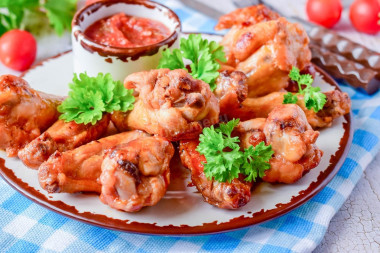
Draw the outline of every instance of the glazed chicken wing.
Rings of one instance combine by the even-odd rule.
[[[201,194],[206,202],[217,207],[227,209],[236,209],[245,205],[249,202],[251,195],[251,183],[244,181],[243,176],[237,179],[233,179],[230,183],[226,182],[220,182],[208,179],[205,175],[203,170],[204,168],[203,163],[207,161],[204,156],[199,153],[196,149],[199,143],[198,139],[188,141],[180,141],[180,153],[182,164],[191,171],[191,178],[193,183]]]
[[[325,92],[327,101],[322,109],[318,112],[306,108],[303,95],[298,95],[297,105],[299,105],[306,115],[307,121],[314,129],[319,128],[328,127],[332,125],[333,120],[350,112],[351,102],[348,94],[337,90]],[[239,107],[239,105],[221,106],[221,115],[227,114],[229,118],[239,118],[242,120],[248,120],[254,118],[266,118],[273,109],[283,103],[285,92],[274,92],[265,96],[257,98],[248,98],[243,101]]]
[[[220,74],[216,81],[216,89],[213,91],[219,102],[220,112],[220,116],[228,115],[228,111],[231,114],[241,107],[242,102],[247,98],[248,90],[246,83],[247,78],[245,74],[239,71],[233,71],[224,70]]]
[[[279,19],[281,17],[277,14],[264,5],[255,5],[249,7],[237,9],[227,14],[220,17],[218,23],[215,27],[215,30],[220,30],[233,28],[231,27],[235,26],[250,26],[262,22]]]
[[[176,141],[182,139],[191,139],[197,137],[201,132],[204,125],[208,126],[218,122],[219,112],[219,108],[217,100],[214,94],[210,90],[209,85],[200,80],[193,79],[185,70],[179,69],[175,70],[163,69],[158,69],[147,72],[141,72],[132,74],[127,77],[124,84],[127,89],[134,89],[136,100],[133,110],[125,113],[117,112],[113,113],[112,120],[119,131],[125,131],[131,129],[138,129],[167,138],[171,141]]]
[[[96,192],[100,193],[101,189],[101,185],[99,179],[101,172],[101,167],[105,151],[118,145],[129,142],[138,138],[149,136],[148,134],[140,131],[131,131],[110,136],[94,141],[70,151],[62,152],[57,151],[45,162],[39,167],[38,176],[41,187],[50,193],[64,192],[71,193],[84,191],[91,192]]]
[[[62,152],[71,150],[89,142],[100,138],[106,133],[110,120],[110,115],[106,114],[103,118],[94,125],[90,124],[85,125],[83,124],[78,124],[73,121],[69,122],[64,122],[63,120],[59,120],[51,126],[48,130],[28,144],[21,150],[18,153],[18,155],[25,165],[31,168],[37,168],[45,161],[56,151]]]
[[[319,132],[313,130],[307,121],[304,113],[299,106],[292,104],[278,106],[272,110],[267,119],[254,119],[240,123],[237,128],[236,132],[240,135],[241,143],[241,148],[247,148],[251,145],[255,146],[263,140],[267,145],[271,145],[275,155],[270,160],[270,169],[265,172],[264,181],[273,183],[277,182],[290,184],[295,182],[301,178],[305,173],[318,165],[322,156],[323,152],[314,144],[319,136]]]
[[[102,164],[102,170],[100,180],[102,186],[100,198],[102,202],[113,208],[129,212],[134,212],[138,211],[145,206],[154,206],[165,194],[170,181],[170,173],[169,164],[174,153],[174,149],[171,143],[162,137],[146,137],[137,139],[117,147],[108,151]]]
[[[302,70],[309,65],[311,58],[311,53],[308,46],[309,40],[307,35],[301,25],[290,23],[284,18],[280,18],[275,14],[261,6],[254,6],[247,9],[239,9],[232,13],[222,17],[219,24],[216,27],[220,29],[231,27],[230,31],[225,35],[221,43],[225,49],[227,61],[226,65],[221,67],[228,69],[232,68],[245,73],[248,78],[248,97],[259,97],[282,89],[287,87],[289,79],[288,74],[293,66],[297,67]],[[247,19],[248,23],[244,21],[247,14],[258,15]],[[226,22],[230,19],[234,20]]]
[[[268,145],[272,145],[274,153],[273,157],[269,160],[270,169],[265,171],[264,181],[275,183],[293,183],[300,179],[305,173],[319,164],[322,154],[315,144],[319,134],[310,127],[302,110],[296,105],[281,105],[275,108],[269,115],[267,119],[263,118],[258,118],[247,121],[241,122],[233,132],[240,137],[241,145],[242,149],[257,145],[263,141]],[[249,202],[251,195],[251,191],[252,183],[245,181],[243,175],[229,183],[227,182],[221,183],[207,178],[203,171],[206,160],[196,149],[199,143],[198,140],[180,141],[180,153],[182,162],[184,166],[190,169],[192,181],[202,195],[205,201],[220,208],[235,209],[243,206]]]
[[[34,90],[30,87],[26,81],[19,77],[8,75],[0,76],[0,149],[5,149],[8,156],[16,156],[18,151],[24,147],[28,143],[37,137],[54,123],[58,118],[57,106],[63,101],[63,98],[45,94]]]

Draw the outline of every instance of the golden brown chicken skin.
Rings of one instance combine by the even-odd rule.
[[[271,145],[274,152],[273,156],[270,160],[270,169],[265,171],[265,175],[262,179],[267,182],[274,183],[285,183],[290,184],[297,181],[307,172],[318,165],[321,159],[323,152],[319,150],[315,143],[320,133],[313,130],[307,121],[304,113],[299,106],[292,104],[278,106],[272,110],[267,119],[259,118],[241,122],[237,127],[236,132],[240,137],[242,148],[247,148],[252,145],[256,146],[263,140],[267,145]]]
[[[219,102],[220,112],[221,117],[228,116],[228,112],[233,113],[235,110],[240,108],[243,101],[247,98],[248,92],[248,87],[246,83],[247,78],[245,74],[239,71],[233,71],[223,70],[220,74],[216,81],[216,88],[214,91],[214,93],[217,98]]]
[[[191,180],[203,197],[206,202],[217,207],[227,209],[236,209],[245,205],[249,202],[251,195],[251,183],[244,181],[244,177],[242,175],[240,178],[234,179],[230,182],[220,182],[208,179],[205,175],[203,163],[206,163],[206,158],[197,151],[195,151],[200,141],[196,140],[180,141],[180,155],[183,165],[191,171]]]
[[[64,122],[63,120],[59,120],[41,135],[28,144],[21,150],[18,152],[18,156],[26,166],[36,169],[56,151],[63,152],[74,149],[91,141],[96,140],[103,136],[106,132],[110,121],[110,115],[106,114],[103,118],[94,125],[90,124],[78,124],[73,121],[69,122]]]
[[[219,23],[215,26],[215,30],[229,29],[234,26],[250,26],[262,22],[279,19],[281,17],[275,12],[274,12],[264,5],[255,5],[249,7],[236,9],[236,10],[224,15],[219,18]]]
[[[161,137],[146,137],[134,140],[125,144],[120,145],[115,148],[108,151],[102,164],[102,171],[100,177],[100,181],[102,186],[100,198],[103,203],[108,205],[113,208],[128,212],[135,212],[146,206],[152,206],[158,203],[165,194],[170,181],[170,171],[169,164],[174,152],[174,147],[170,142]]]
[[[44,93],[33,90],[26,81],[19,77],[11,75],[0,76],[0,149],[6,150],[8,156],[12,157],[17,155],[17,152],[21,149],[28,143],[37,137],[54,123],[58,118],[57,106],[63,101],[63,98],[45,94]]]
[[[326,96],[326,102],[323,108],[318,112],[316,112],[312,109],[310,110],[306,108],[303,95],[298,95],[297,105],[301,107],[306,116],[308,123],[315,129],[319,128],[330,127],[335,119],[340,117],[350,112],[351,102],[347,93],[336,90],[323,92]],[[242,120],[248,120],[254,118],[266,118],[273,109],[283,103],[285,92],[274,92],[265,96],[256,98],[247,98],[239,105],[235,103],[228,106],[221,107],[221,115],[226,115],[230,118],[239,118]]]
[[[221,18],[219,23],[216,27],[221,29],[231,27],[230,31],[225,35],[221,43],[224,47],[226,54],[227,62],[222,67],[222,69],[233,69],[244,72],[248,78],[248,97],[257,97],[278,91],[288,86],[289,79],[288,74],[291,69],[294,66],[302,70],[310,64],[311,54],[309,47],[309,38],[301,25],[288,22],[285,18],[279,18],[276,14],[256,6],[243,9],[239,9],[230,14]],[[246,19],[249,21],[245,23],[244,18],[251,13],[254,17]],[[232,18],[232,21],[225,21]]]
[[[56,151],[50,158],[39,167],[38,176],[39,182],[42,188],[51,193],[65,192],[69,193],[82,192],[101,192],[101,185],[99,179],[101,172],[101,167],[105,151],[118,145],[129,142],[138,138],[149,136],[148,134],[141,131],[131,131],[114,135],[97,140],[69,151],[63,152]]]
[[[257,145],[263,141],[267,145],[271,145],[274,152],[273,156],[269,161],[270,169],[265,171],[265,175],[262,180],[272,183],[293,183],[300,179],[305,173],[318,165],[323,153],[315,144],[316,140],[319,136],[319,132],[312,130],[306,119],[305,115],[298,105],[280,105],[273,110],[267,118],[258,118],[247,121],[241,122],[234,131],[234,135],[239,136],[241,142],[240,145],[242,149]],[[235,209],[243,206],[249,202],[251,195],[251,191],[252,183],[245,181],[243,174],[238,178],[231,181],[231,183],[226,182],[222,183],[206,178],[204,171],[203,163],[207,162],[204,156],[199,153],[196,149],[199,143],[198,140],[180,141],[180,153],[182,162],[184,166],[190,169],[192,181],[202,195],[205,201],[220,208]]]
[[[204,126],[208,126],[218,122],[219,114],[219,107],[218,102],[215,96],[211,91],[209,85],[200,80],[193,79],[185,70],[179,69],[175,70],[163,69],[159,69],[149,71],[136,73],[129,75],[126,79],[124,84],[127,89],[134,89],[136,100],[133,111],[125,113],[117,112],[113,113],[112,120],[116,127],[120,131],[124,131],[132,129],[140,129],[152,134],[156,134],[166,138],[171,141],[176,141],[182,139],[191,139],[197,137],[201,132]]]

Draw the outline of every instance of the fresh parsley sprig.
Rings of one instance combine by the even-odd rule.
[[[0,12],[0,36],[7,31],[14,29],[38,30],[44,25],[46,19],[54,29],[58,35],[62,35],[65,30],[71,30],[71,21],[75,13],[76,9],[77,0],[0,0],[0,8],[2,9]],[[37,23],[36,18],[41,21]]]
[[[262,178],[265,174],[265,170],[270,169],[270,165],[268,162],[272,156],[274,152],[270,146],[272,145],[266,146],[264,142],[260,142],[256,147],[251,146],[247,149],[245,149],[244,156],[243,158],[245,163],[242,165],[243,173],[247,176],[246,181],[255,182],[257,178]]]
[[[120,111],[124,112],[128,110],[132,110],[135,99],[133,95],[133,90],[126,89],[120,81],[114,81],[109,73],[105,75],[100,72],[97,77],[90,77],[85,73],[81,73],[78,77],[75,73],[71,84],[69,84],[70,90],[69,95],[58,108],[58,110],[61,114],[60,119],[67,121],[65,122],[74,121],[79,124],[86,124],[90,123],[94,125],[98,120],[102,119],[104,112],[111,113],[114,111]]]
[[[200,34],[190,34],[188,39],[182,38],[180,42],[180,49],[165,50],[159,63],[158,68],[168,68],[172,70],[177,69],[186,69],[184,59],[187,59],[191,61],[190,67],[192,76],[197,79],[199,79],[209,84],[212,91],[216,88],[215,80],[219,75],[218,71],[220,67],[218,60],[222,62],[226,62],[225,54],[221,45],[214,41],[209,42],[207,39],[203,39]]]
[[[306,108],[310,110],[312,109],[316,112],[320,111],[326,103],[326,95],[321,92],[319,87],[315,87],[311,86],[313,82],[313,77],[309,74],[300,74],[300,70],[296,67],[293,66],[292,70],[290,71],[289,76],[291,80],[297,82],[300,91],[296,94],[289,92],[284,95],[283,104],[296,104],[298,100],[297,95],[303,95],[305,103]],[[304,89],[301,86],[306,85]]]
[[[46,14],[51,24],[58,35],[62,35],[65,29],[66,30],[70,30],[71,28],[71,23],[76,10],[76,8],[77,0],[59,0],[61,1],[53,0],[46,0],[42,7],[46,10]]]
[[[235,119],[225,123],[220,124],[219,128],[215,128],[212,126],[208,128],[204,128],[202,133],[199,138],[200,142],[196,150],[201,154],[205,156],[207,162],[204,165],[204,173],[209,180],[213,179],[220,182],[230,182],[234,179],[239,177],[239,174],[244,174],[247,176],[244,180],[251,182],[264,176],[264,171],[270,168],[269,161],[273,154],[274,153],[270,145],[266,146],[264,142],[259,143],[256,147],[251,146],[243,151],[240,150],[239,141],[240,143],[239,137],[232,137],[231,134],[233,130],[239,123],[239,119]]]

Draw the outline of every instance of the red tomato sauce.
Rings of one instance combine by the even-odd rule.
[[[170,29],[160,22],[151,19],[132,16],[127,15],[123,13],[120,13],[97,21],[85,30],[85,35],[95,42],[103,45],[124,48],[130,48],[151,45],[166,39],[170,34]]]

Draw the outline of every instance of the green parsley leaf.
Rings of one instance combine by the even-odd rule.
[[[247,149],[245,149],[244,156],[243,161],[244,159],[244,163],[242,166],[245,175],[248,176],[244,179],[247,181],[256,181],[257,178],[262,178],[265,174],[265,170],[269,170],[270,166],[269,162],[268,162],[274,153],[272,149],[271,145],[266,146],[262,140],[256,147],[251,146]]]
[[[290,71],[289,76],[291,80],[297,82],[299,88],[299,92],[293,95],[292,93],[288,92],[284,97],[283,104],[295,104],[298,100],[297,95],[303,95],[305,103],[306,108],[310,110],[312,109],[316,112],[320,111],[323,107],[326,102],[326,95],[321,92],[319,87],[313,87],[311,86],[313,82],[313,77],[309,74],[300,74],[300,70],[293,66],[292,70]],[[303,85],[306,86],[304,89],[302,87]]]
[[[180,42],[180,48],[182,52],[184,58],[188,59],[194,63],[198,62],[200,54],[201,55],[209,52],[208,44],[208,40],[203,40],[200,34],[194,35],[196,34],[190,34],[188,38],[182,38]]]
[[[213,60],[218,60],[222,62],[226,62],[228,60],[225,57],[225,53],[222,46],[218,43],[214,41],[211,41],[209,44],[209,52],[213,53],[212,54]]]
[[[3,25],[1,21],[2,20],[2,16],[0,13],[0,36],[6,32],[7,30],[7,28]]]
[[[0,8],[5,9],[0,14],[0,36],[7,31],[14,29],[21,29],[31,31],[40,30],[46,26],[46,19],[48,18],[49,23],[53,26],[57,34],[61,35],[65,29],[71,30],[71,20],[75,13],[77,0],[0,0]],[[35,28],[38,24],[38,29]]]
[[[58,110],[61,114],[60,119],[67,121],[65,122],[74,121],[79,124],[86,124],[90,123],[94,125],[98,121],[103,118],[103,112],[111,113],[114,111],[120,111],[124,112],[133,109],[133,104],[135,101],[132,90],[125,89],[123,85],[120,81],[114,81],[109,73],[105,75],[103,73],[99,73],[97,77],[90,77],[85,73],[81,73],[78,77],[75,73],[72,82],[69,86],[71,90],[67,99],[58,107]]]
[[[28,10],[31,11],[37,11],[39,4],[39,0],[0,0],[0,8],[6,8],[8,13],[0,13],[0,36],[7,31],[18,28],[22,28],[22,21],[25,13],[24,12]]]
[[[304,96],[305,104],[306,108],[310,110],[312,109],[316,112],[320,111],[322,109],[326,102],[326,95],[320,92],[320,88],[318,87],[310,87],[309,91],[304,93],[306,94]]]
[[[284,97],[283,104],[296,104],[298,100],[298,99],[296,95],[290,92],[289,92],[285,94]]]
[[[48,17],[50,21],[50,23],[54,28],[55,30],[58,35],[62,35],[65,29],[70,30],[71,26],[71,22],[76,9],[76,4],[77,0],[59,0],[61,1],[53,0],[46,0],[46,3],[42,6],[46,9],[47,13],[47,17]]]
[[[290,79],[297,82],[297,84],[300,78],[300,70],[296,67],[293,66],[289,73],[289,75],[288,75]]]
[[[10,21],[10,17],[7,15],[0,13],[0,36],[9,30],[11,30],[13,26],[12,25]]]
[[[273,153],[271,146],[265,146],[264,141],[255,147],[251,146],[243,152],[240,149],[239,143],[240,141],[238,137],[232,137],[231,135],[233,130],[239,123],[239,119],[235,119],[225,123],[220,124],[219,128],[215,128],[212,126],[208,128],[204,128],[202,133],[199,138],[200,142],[196,150],[201,154],[205,156],[207,162],[203,164],[204,166],[204,173],[209,180],[213,179],[219,182],[231,182],[233,179],[238,178],[240,173],[247,175],[246,181],[256,181],[256,178],[264,176],[264,171],[270,167],[268,162]]]
[[[175,49],[171,51],[167,50],[163,52],[163,56],[160,60],[158,68],[168,68],[172,70],[177,69],[186,69],[183,58],[191,61],[190,67],[192,76],[197,79],[199,79],[209,84],[212,91],[216,88],[215,81],[219,74],[220,65],[217,61],[226,62],[225,54],[221,45],[214,41],[209,42],[207,39],[203,39],[200,34],[190,34],[188,39],[182,38],[180,44],[180,49]]]
[[[30,9],[37,8],[39,5],[39,1],[41,0],[0,0],[0,8],[8,8],[9,12],[14,12],[21,11],[25,8]]]
[[[219,76],[218,68],[219,70],[219,65],[217,62],[213,62],[212,57],[210,53],[205,53],[202,58],[201,57],[197,63],[191,63],[190,65],[191,71],[191,75],[196,79],[202,80],[203,81],[209,84],[212,91],[216,89],[215,79]]]
[[[182,54],[180,50],[178,49],[173,49],[172,51],[168,50],[163,51],[162,54],[162,58],[161,58],[159,63],[158,68],[167,68],[172,70],[175,69],[186,69],[182,58]]]
[[[196,150],[205,156],[207,161],[204,165],[204,172],[207,178],[212,179],[213,177],[216,181],[223,182],[231,182],[233,179],[238,177],[240,170],[240,162],[235,162],[241,160],[242,156],[240,149],[238,137],[231,137],[232,130],[239,122],[239,120],[233,120],[225,124],[223,122],[217,130],[212,126],[208,128],[204,128],[203,133],[199,136],[200,143]],[[228,148],[228,153],[224,150]]]

